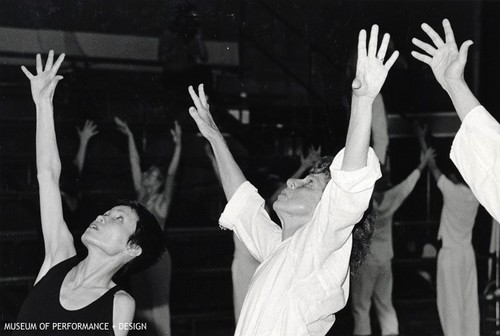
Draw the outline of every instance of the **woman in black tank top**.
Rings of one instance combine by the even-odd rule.
[[[57,83],[63,78],[56,74],[64,58],[62,53],[54,63],[54,52],[50,51],[44,68],[39,54],[36,58],[36,76],[23,66],[22,70],[30,80],[32,96],[36,107],[36,143],[37,175],[39,184],[41,220],[45,249],[45,257],[34,286],[22,306],[16,323],[12,325],[15,335],[126,335],[132,327],[135,305],[133,298],[118,287],[112,280],[114,276],[147,267],[154,263],[165,249],[161,236],[162,232],[153,214],[138,202],[130,201],[121,202],[92,222],[83,234],[81,239],[88,252],[87,257],[81,261],[77,260],[72,236],[64,220],[59,185],[61,166],[55,134],[53,105],[52,100]]]

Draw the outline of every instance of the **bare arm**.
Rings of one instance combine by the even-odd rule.
[[[398,57],[399,53],[395,51],[384,65],[383,61],[387,50],[388,43],[390,38],[389,34],[385,34],[380,47],[377,51],[378,25],[373,25],[371,30],[369,43],[367,51],[366,44],[366,31],[361,29],[358,41],[358,56],[356,70],[356,76],[352,85],[353,89],[351,114],[349,124],[346,142],[344,158],[341,169],[345,171],[354,171],[366,166],[369,145],[372,116],[372,105],[386,79],[388,72]]]
[[[86,120],[84,125],[81,129],[77,128],[78,133],[80,141],[79,148],[77,152],[76,156],[73,162],[77,167],[80,175],[84,166],[86,154],[87,146],[90,139],[94,136],[99,133],[98,129],[94,122],[90,120]]]
[[[374,151],[378,158],[381,164],[384,165],[386,160],[387,150],[389,143],[389,138],[388,131],[386,110],[382,94],[378,94],[373,103],[373,115],[371,129],[372,127],[372,135],[373,147]]]
[[[198,96],[191,85],[189,88],[189,92],[194,103],[195,107],[190,107],[189,112],[191,116],[195,121],[201,133],[210,143],[214,152],[221,181],[225,195],[227,200],[230,200],[232,196],[242,183],[247,181],[240,168],[234,159],[221,133],[215,123],[210,113],[209,108],[203,86],[201,83],[198,88]]]
[[[429,148],[430,154],[430,156],[427,162],[427,164],[432,174],[436,181],[438,181],[442,174],[441,170],[439,168],[436,163],[435,159],[436,153],[435,155],[435,151],[433,148]]]
[[[411,39],[414,44],[428,54],[423,54],[412,50],[412,56],[430,66],[437,80],[444,90],[448,93],[461,120],[474,108],[480,105],[480,104],[466,83],[464,77],[464,70],[467,60],[468,49],[474,43],[469,40],[464,42],[458,50],[453,31],[448,20],[444,18],[443,25],[445,33],[445,41],[426,23],[422,24],[422,28],[426,34],[430,37],[434,45],[431,45],[415,38]]]
[[[114,295],[113,310],[113,324],[114,334],[117,336],[126,336],[128,333],[128,328],[124,328],[119,326],[126,326],[130,323],[132,323],[135,311],[135,301],[130,295],[123,291],[119,291]]]
[[[54,64],[54,52],[50,51],[44,70],[40,54],[36,55],[36,75],[31,74],[23,65],[22,70],[30,81],[33,100],[36,106],[36,159],[40,198],[41,223],[45,249],[45,258],[37,278],[36,283],[54,265],[76,254],[72,236],[63,218],[61,195],[59,187],[59,181],[61,170],[61,164],[57,144],[54,124],[53,97],[57,83],[63,78],[56,73],[64,59],[64,54],[60,55]]]
[[[173,156],[168,169],[164,187],[165,213],[165,218],[167,218],[172,198],[175,183],[175,179],[177,172],[179,164],[182,147],[182,143],[181,139],[182,131],[180,126],[176,120],[175,123],[175,128],[171,132],[175,147]]]
[[[126,122],[119,118],[115,116],[114,120],[119,130],[127,136],[129,152],[129,159],[131,167],[132,175],[135,190],[138,194],[141,189],[142,176],[140,166],[140,157],[138,152],[136,146],[133,134],[130,130]]]

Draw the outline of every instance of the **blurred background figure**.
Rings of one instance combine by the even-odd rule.
[[[181,126],[175,121],[175,127],[171,131],[173,141],[176,146],[166,174],[162,172],[159,166],[153,165],[141,173],[140,157],[136,147],[133,134],[125,121],[115,117],[115,122],[119,131],[125,134],[128,140],[129,155],[134,185],[138,200],[150,211],[155,215],[163,231],[165,231],[166,223],[174,190],[175,178],[179,164],[181,152]],[[171,335],[169,298],[170,300],[170,285],[172,269],[171,259],[167,250],[158,262],[150,268],[131,277],[131,292],[136,301],[136,321],[147,322],[149,327],[145,332],[148,336],[161,335]],[[136,335],[141,334],[139,330]]]

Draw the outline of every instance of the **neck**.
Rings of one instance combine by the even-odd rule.
[[[104,256],[95,252],[89,251],[88,256],[76,266],[75,274],[72,281],[75,287],[83,286],[88,287],[100,287],[109,288],[113,282],[112,278],[117,271],[124,265],[123,258]]]
[[[278,214],[278,216],[282,225],[282,241],[286,240],[287,239],[295,234],[295,232],[305,225],[305,223],[309,222],[310,218],[306,218],[303,216],[294,216],[286,214]]]

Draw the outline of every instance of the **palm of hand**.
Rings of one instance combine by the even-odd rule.
[[[218,132],[218,128],[215,123],[208,109],[202,108],[203,109],[198,109],[198,113],[200,118],[198,124],[199,129],[203,136],[207,137],[208,136],[214,135],[215,132]]]
[[[91,138],[94,134],[92,130],[88,128],[84,128],[80,133],[80,136],[83,140],[87,140]]]
[[[360,83],[360,87],[353,90],[355,95],[360,96],[368,96],[374,99],[378,94],[380,92],[381,88],[384,83],[387,76],[388,72],[387,68],[382,64],[382,62],[374,57],[368,57],[364,62],[360,62],[357,67],[357,71],[356,78]]]
[[[459,53],[457,49],[456,45],[446,44],[438,49],[431,62],[431,67],[436,78],[441,85],[445,85],[445,79],[459,79],[463,71],[463,67],[459,61]]]
[[[32,96],[34,101],[38,101],[42,99],[48,98],[52,98],[54,90],[49,89],[51,81],[54,79],[55,75],[50,72],[52,71],[44,71],[39,74],[35,76],[30,80],[31,86]]]

